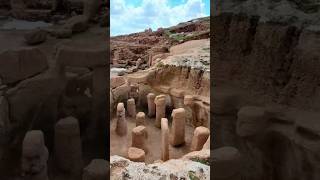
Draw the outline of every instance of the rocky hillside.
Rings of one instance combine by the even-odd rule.
[[[196,19],[188,22],[177,24],[179,25],[168,28],[160,28],[155,31],[148,29],[143,32],[126,35],[111,37],[111,62],[112,67],[129,68],[136,65],[137,61],[142,65],[140,69],[144,69],[151,65],[149,62],[151,57],[160,54],[168,53],[171,46],[175,45],[180,44],[187,41],[201,39],[209,38],[210,34],[209,28],[210,24],[210,20],[209,16],[204,18]]]

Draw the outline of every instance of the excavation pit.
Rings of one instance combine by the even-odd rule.
[[[127,124],[128,132],[126,136],[121,136],[117,135],[115,131],[117,119],[116,117],[113,117],[111,121],[110,132],[110,155],[118,155],[127,158],[128,150],[132,144],[132,129],[136,127],[136,119],[131,117],[126,116],[126,120]],[[147,116],[145,116],[145,126],[147,130],[148,136],[145,142],[146,147],[148,151],[145,156],[145,163],[150,164],[157,160],[161,160],[161,147],[160,149],[161,141],[161,129],[155,126],[155,118],[150,118]],[[193,135],[194,128],[186,124],[185,131],[185,139],[186,143],[178,147],[174,147],[169,144],[169,159],[178,159],[190,152],[190,148]],[[141,111],[141,108],[137,108],[137,112],[143,112],[147,115],[147,111]],[[171,117],[169,117],[169,125],[171,128],[172,122]]]

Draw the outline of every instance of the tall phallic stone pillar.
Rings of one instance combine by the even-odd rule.
[[[135,148],[143,149],[147,154],[147,148],[145,143],[146,137],[146,127],[144,126],[139,126],[134,128],[133,127],[132,134],[132,147],[137,147]]]
[[[136,119],[136,126],[141,126],[139,125],[145,126],[145,113],[143,112],[139,112],[138,114],[137,112]]]
[[[155,94],[153,93],[149,93],[147,96],[148,112],[148,116],[150,117],[154,117],[156,108],[155,101]]]
[[[82,180],[107,180],[105,179],[109,178],[109,164],[106,160],[102,159],[93,159],[88,166],[84,168],[83,173]]]
[[[194,131],[194,133],[191,145],[191,151],[200,151],[203,147],[207,140],[210,134],[210,130],[208,128],[201,126],[197,127]]]
[[[171,132],[171,145],[173,146],[177,146],[181,145],[185,143],[185,125],[186,113],[184,108],[177,108],[179,109],[174,109],[172,113],[172,119],[173,117]]]
[[[45,145],[43,132],[38,130],[34,130],[26,133],[25,137],[23,141],[22,150],[22,175],[25,180],[48,180],[47,167],[47,163],[49,154],[47,149]]]
[[[161,121],[161,159],[162,161],[166,161],[169,160],[169,134],[168,119],[164,118],[162,118]]]
[[[82,170],[83,166],[82,153],[82,147],[80,135],[80,130],[78,120],[73,117],[68,117],[63,119],[62,119],[56,124],[55,129],[55,137],[54,141],[55,145],[55,160],[59,170],[63,171],[71,176],[70,178],[81,178]]]
[[[136,117],[136,108],[135,99],[131,98],[132,99],[128,99],[127,104],[128,115],[131,117]]]
[[[127,123],[125,117],[125,111],[124,104],[122,103],[118,103],[117,108],[117,121],[116,128],[115,130],[118,135],[122,136],[127,134]]]
[[[161,127],[161,118],[165,118],[165,114],[166,102],[166,96],[164,95],[159,95],[155,97],[156,113],[156,115],[155,126],[159,128]]]

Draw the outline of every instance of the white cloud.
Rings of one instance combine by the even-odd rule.
[[[111,10],[110,14],[111,22],[111,35],[128,34],[130,33],[143,31],[148,28],[155,30],[160,27],[167,27],[175,25],[181,22],[187,21],[196,18],[206,16],[205,11],[205,3],[201,0],[185,0],[184,4],[181,4],[173,7],[169,7],[168,0],[143,0],[140,6],[136,7],[132,6],[126,4],[125,0],[111,0]]]

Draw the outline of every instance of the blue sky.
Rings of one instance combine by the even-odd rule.
[[[177,24],[183,22],[200,17],[209,16],[210,14],[210,0],[110,0],[110,12],[111,36],[126,34],[143,31],[148,28],[155,30],[160,27],[169,27]]]

